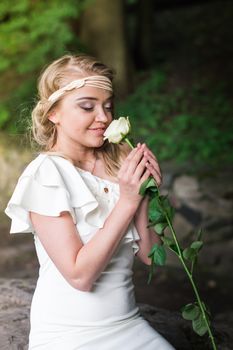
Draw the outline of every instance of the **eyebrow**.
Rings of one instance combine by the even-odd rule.
[[[85,97],[81,97],[76,99],[76,101],[82,100],[85,99],[98,101],[98,98],[92,97],[87,97],[89,96]],[[110,97],[105,100],[107,101],[111,99],[113,99],[113,96],[110,96]]]

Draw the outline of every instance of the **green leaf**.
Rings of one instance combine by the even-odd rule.
[[[203,242],[201,241],[194,241],[191,245],[191,246],[185,249],[184,249],[183,253],[183,257],[187,260],[194,262],[194,261],[197,257],[197,255],[199,251],[202,247],[203,246]]]
[[[164,236],[162,236],[161,239],[164,243],[166,245],[167,245],[169,249],[173,251],[175,254],[179,256],[179,252],[174,240],[172,238]]]
[[[161,222],[163,223],[159,223],[155,225],[154,224],[154,229],[156,232],[157,233],[160,235],[163,234],[164,229],[169,225],[165,222]]]
[[[152,262],[150,266],[150,269],[148,279],[147,284],[150,284],[153,276],[154,274],[155,268],[155,264]]]
[[[193,261],[195,259],[196,255],[196,250],[192,248],[188,247],[189,248],[185,248],[183,252],[183,257],[187,260]]]
[[[154,244],[148,256],[149,257],[152,259],[152,263],[156,265],[162,266],[165,265],[166,259],[166,252],[163,245]]]
[[[143,182],[140,188],[139,193],[140,194],[143,196],[147,193],[148,194],[151,196],[159,192],[158,191],[157,185],[153,177],[150,176],[148,179]]]
[[[160,204],[161,202],[160,206],[163,211],[165,211],[170,220],[172,221],[172,220],[174,216],[175,211],[173,207],[171,205],[167,195],[165,196],[160,196]]]
[[[198,252],[202,247],[203,245],[203,241],[194,241],[191,245],[190,247],[196,251]]]
[[[200,336],[202,336],[208,331],[207,326],[208,319],[206,316],[206,321],[204,318],[202,314],[200,313],[199,317],[195,319],[192,321],[192,325],[194,332],[198,334]]]
[[[149,178],[143,182],[140,188],[139,193],[140,195],[144,196],[146,192],[147,186],[149,184],[150,180],[150,178]]]
[[[203,233],[202,228],[200,228],[197,233],[197,241],[200,241],[202,239]]]
[[[181,311],[182,311],[182,317],[186,320],[192,320],[192,321],[199,317],[201,311],[200,310],[199,306],[191,303],[184,306]]]
[[[171,246],[175,244],[174,240],[173,239],[169,237],[163,236],[162,238],[161,236],[161,241],[162,239],[163,243],[170,247]]]
[[[162,222],[166,221],[165,217],[159,205],[158,201],[158,197],[155,197],[149,201],[149,220],[153,223],[155,224],[164,221]]]

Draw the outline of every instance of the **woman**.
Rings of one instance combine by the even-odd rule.
[[[132,280],[132,268],[134,253],[145,263],[149,265],[148,253],[155,242],[159,242],[159,238],[152,230],[147,228],[147,218],[148,200],[139,195],[139,187],[151,174],[160,185],[161,179],[160,169],[154,155],[145,145],[139,145],[132,151],[121,145],[112,145],[103,140],[103,134],[113,117],[112,71],[103,64],[88,56],[74,56],[66,55],[49,65],[41,75],[38,86],[39,100],[32,113],[32,127],[35,140],[41,147],[41,152],[26,168],[20,177],[6,210],[7,215],[12,219],[11,233],[22,232],[32,232],[40,265],[39,276],[32,302],[30,318],[31,324],[28,349],[61,350],[83,349],[88,350],[142,349],[146,350],[159,349],[168,350],[174,348],[141,317],[135,304]]]

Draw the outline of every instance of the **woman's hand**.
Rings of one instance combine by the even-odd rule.
[[[143,197],[139,193],[140,188],[142,184],[152,173],[153,176],[154,168],[155,159],[152,160],[152,156],[149,151],[144,144],[142,145],[138,144],[138,146],[131,151],[125,159],[118,173],[118,180],[120,188],[120,197],[135,204],[138,206],[140,202]]]
[[[144,156],[147,157],[148,162],[147,162],[146,166],[149,171],[150,171],[150,175],[152,175],[156,181],[158,187],[161,185],[162,181],[162,177],[161,172],[157,159],[150,149],[145,145],[144,148]]]

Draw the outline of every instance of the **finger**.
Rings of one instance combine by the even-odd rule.
[[[157,161],[154,160],[154,158],[152,158],[149,154],[147,155],[146,156],[149,162],[159,174],[161,177],[161,170]]]
[[[137,180],[139,180],[144,172],[146,168],[146,164],[148,160],[148,158],[144,156],[143,157],[141,160],[138,164],[133,175],[133,178]]]
[[[151,170],[147,169],[146,170],[142,177],[141,178],[139,184],[140,182],[140,186],[141,186],[143,182],[147,180],[150,175],[150,171]]]
[[[149,170],[151,175],[152,175],[156,182],[158,186],[160,186],[162,182],[161,175],[152,167],[150,163],[146,163],[146,166],[148,170]]]
[[[127,165],[127,167],[126,172],[128,176],[133,176],[134,172],[135,172],[136,168],[141,160],[143,156],[144,147],[143,146],[139,146],[141,147],[138,147],[137,151],[130,160]]]
[[[124,174],[128,168],[128,166],[130,162],[138,150],[138,147],[137,147],[133,149],[128,155],[125,159],[118,173],[120,175],[122,173]]]
[[[147,145],[145,145],[145,152],[149,152],[147,153],[150,154],[156,161],[157,159],[156,157],[151,150],[149,149]]]
[[[132,149],[125,159],[125,161],[129,161],[133,158],[137,151],[138,151],[139,147],[136,147]]]

